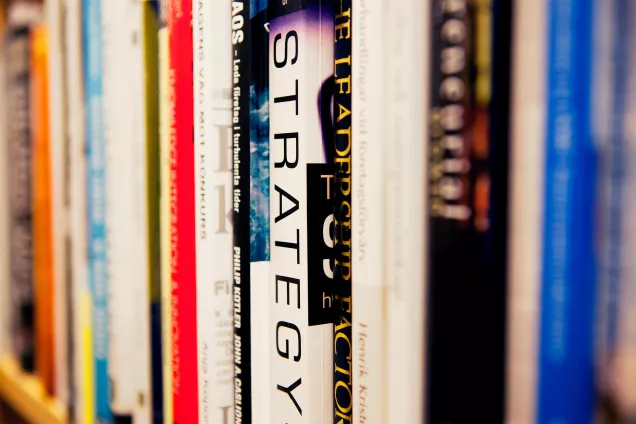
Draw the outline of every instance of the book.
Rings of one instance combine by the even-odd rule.
[[[0,238],[0,298],[3,302],[0,306],[0,354],[11,354],[11,327],[10,323],[11,315],[10,286],[10,242],[9,233],[10,209],[8,204],[0,208],[0,234],[5,235]],[[0,155],[0,169],[7,170],[9,162],[8,153],[8,131],[6,127],[8,110],[8,95],[0,95],[0,128],[4,128],[0,132]],[[0,47],[0,85],[6,93],[8,85],[7,75],[6,42],[1,42]],[[9,191],[8,172],[3,170],[0,176],[0,198],[9,199]],[[6,8],[0,8],[0,34],[6,34]]]
[[[505,375],[505,344],[507,232],[507,185],[508,139],[505,129],[507,124],[505,96],[500,96],[504,103],[494,115],[495,104],[492,86],[503,93],[507,92],[506,71],[502,72],[496,84],[492,83],[497,66],[506,66],[506,56],[496,62],[492,52],[493,34],[499,22],[511,19],[504,13],[495,14],[495,2],[489,0],[455,3],[435,1],[431,5],[432,27],[430,131],[429,216],[429,262],[427,354],[428,358],[427,405],[427,419],[434,422],[475,420],[501,423],[504,419]],[[498,41],[497,53],[505,56],[506,45]],[[464,355],[470,349],[472,357],[468,362]],[[500,33],[497,38],[510,38],[506,33]],[[477,345],[483,346],[478,351],[472,348]]]
[[[352,28],[351,24],[352,14],[352,1],[346,0],[339,3],[334,10],[334,108],[333,112],[334,140],[334,183],[335,187],[332,243],[334,256],[333,269],[333,280],[335,318],[333,339],[334,385],[334,424],[342,420],[351,422],[353,413],[353,374],[352,363],[353,355],[352,312],[353,308],[352,289],[352,226],[351,222],[352,210],[352,175],[351,171],[352,133],[352,66]]]
[[[233,342],[232,278],[231,163],[231,64],[230,23],[227,18],[230,13],[230,2],[196,3],[193,14],[196,18],[193,25],[194,52],[194,135],[196,237],[197,291],[197,317],[199,416],[201,423],[220,424],[229,423],[233,416]]]
[[[88,218],[87,229],[88,277],[91,304],[92,350],[93,363],[85,366],[93,368],[95,405],[94,415],[97,422],[111,422],[112,416],[110,405],[111,390],[109,376],[109,315],[108,311],[109,291],[109,279],[107,249],[107,236],[106,175],[105,166],[106,158],[103,116],[104,110],[103,69],[102,4],[101,0],[84,0],[82,10],[83,35],[84,89],[86,153],[87,177],[86,192],[87,212]]]
[[[65,23],[65,11],[62,0],[51,0],[45,6],[48,47],[48,72],[49,128],[51,151],[51,207],[54,296],[54,340],[55,376],[54,391],[56,398],[69,407],[71,403],[70,393],[71,389],[70,379],[72,364],[70,355],[71,331],[71,303],[70,244],[71,234],[67,225],[67,217],[70,213],[68,169],[70,165],[67,120],[68,109],[65,82],[66,75],[65,58],[66,52],[64,39]]]
[[[334,393],[334,324],[333,297],[334,289],[332,261],[335,255],[331,230],[334,219],[335,150],[334,146],[333,99],[335,87],[346,93],[351,89],[349,77],[334,79],[334,4],[328,1],[271,1],[269,7],[270,172],[271,286],[274,290],[269,294],[271,315],[268,333],[276,346],[270,361],[272,380],[269,390],[273,422],[332,423],[339,407],[334,398],[339,392]]]
[[[149,422],[151,417],[151,392],[150,273],[148,202],[148,164],[153,158],[148,157],[147,147],[151,144],[146,131],[149,125],[146,92],[146,83],[143,3],[133,1],[125,3],[102,2],[103,96],[103,136],[105,148],[104,164],[106,183],[105,201],[108,277],[109,331],[108,373],[110,380],[110,405],[115,421]]]
[[[632,356],[634,341],[633,312],[628,300],[634,291],[634,269],[630,255],[634,241],[634,223],[631,217],[635,207],[633,198],[629,194],[634,175],[629,164],[633,161],[635,134],[631,123],[634,109],[634,67],[636,63],[630,48],[636,34],[629,25],[636,9],[628,2],[618,0],[607,2],[597,2],[594,17],[597,28],[595,40],[593,86],[594,140],[599,152],[599,208],[601,217],[599,250],[600,254],[597,309],[596,319],[597,323],[596,380],[597,393],[607,400],[617,417],[616,421],[632,421],[636,416],[636,399],[633,394],[634,360]]]
[[[144,165],[145,169],[146,213],[146,230],[148,286],[150,306],[150,358],[151,368],[150,391],[152,418],[153,423],[160,424],[163,420],[164,387],[162,353],[163,346],[162,335],[161,287],[160,212],[160,138],[159,47],[158,31],[160,22],[159,1],[149,1],[142,4],[142,38],[144,67],[143,78],[144,89],[145,155]]]
[[[64,88],[68,107],[66,116],[68,145],[68,166],[69,212],[67,222],[70,237],[66,241],[70,252],[68,269],[71,283],[69,304],[70,332],[71,333],[69,351],[71,393],[70,418],[73,422],[95,423],[95,375],[93,353],[93,337],[91,292],[89,285],[87,245],[88,232],[87,211],[87,172],[84,103],[85,93],[83,84],[77,84],[77,81],[84,81],[82,6],[82,0],[63,0],[65,22],[63,36],[66,54],[64,58],[65,72]]]
[[[160,12],[159,27],[157,35],[158,40],[159,110],[160,200],[160,247],[161,267],[160,271],[161,281],[161,306],[162,352],[163,406],[163,424],[173,424],[173,406],[172,383],[173,372],[172,363],[172,300],[171,255],[171,212],[170,193],[171,181],[170,156],[171,100],[169,56],[169,44],[168,29],[166,24],[167,12],[167,0],[160,2]]]
[[[52,162],[52,150],[49,131],[48,65],[47,61],[48,47],[46,27],[41,23],[31,27],[30,40],[30,88],[31,119],[32,186],[33,275],[35,326],[35,344],[36,348],[35,365],[36,374],[40,377],[47,392],[53,395],[55,388],[55,305],[54,298],[55,288],[53,254],[53,222],[51,174]]]
[[[388,139],[387,115],[389,102],[387,97],[388,63],[385,59],[389,53],[389,41],[386,35],[389,27],[385,12],[388,8],[386,2],[371,3],[360,0],[352,0],[352,25],[354,38],[352,55],[356,65],[352,67],[352,101],[355,106],[351,112],[352,130],[351,161],[352,187],[351,191],[352,265],[356,275],[352,278],[352,296],[355,301],[355,312],[352,317],[353,348],[353,423],[381,424],[389,421],[388,380],[389,359],[387,355],[387,345],[389,325],[388,306],[388,279],[386,275],[386,224],[385,205],[387,193],[383,183],[385,179],[384,140]]]
[[[591,134],[591,96],[592,42],[595,31],[593,12],[595,1],[557,2],[515,3],[515,46],[512,120],[511,193],[510,321],[508,419],[517,422],[593,422],[595,398],[593,360],[594,342],[594,315],[596,268],[593,237],[596,184],[596,156]]]
[[[7,122],[11,123],[8,133],[9,165],[7,169],[8,173],[10,209],[10,260],[12,312],[11,321],[12,343],[13,352],[19,360],[24,370],[33,372],[35,367],[34,300],[33,274],[32,181],[32,150],[30,81],[31,77],[30,60],[30,28],[38,18],[39,10],[32,8],[27,3],[17,2],[9,9],[6,60],[9,65],[7,70],[8,84],[8,102],[11,106],[7,111]]]
[[[428,360],[425,348],[425,330],[430,329],[427,314],[431,299],[426,287],[431,260],[426,236],[430,233],[430,226],[425,218],[430,207],[426,180],[431,170],[427,145],[430,132],[430,122],[425,118],[433,91],[428,87],[432,71],[430,65],[432,52],[419,46],[428,46],[431,41],[431,11],[427,3],[414,0],[392,4],[384,18],[387,22],[386,37],[388,48],[387,71],[385,80],[388,106],[385,120],[387,137],[382,144],[384,175],[386,240],[384,263],[386,268],[388,333],[386,354],[390,361],[387,372],[386,391],[390,421],[403,422],[426,422],[424,412],[429,406],[426,402],[425,382],[430,371],[424,367]]]
[[[235,422],[256,423],[267,423],[271,416],[269,394],[270,382],[269,361],[270,349],[268,285],[270,272],[269,169],[269,76],[268,69],[269,45],[267,0],[233,1],[231,10],[232,72],[232,206],[233,238],[232,252],[233,274],[234,414]]]
[[[167,22],[169,38],[169,57],[171,92],[171,130],[170,134],[171,184],[170,190],[171,212],[171,263],[172,285],[173,401],[174,421],[180,423],[198,420],[197,343],[196,273],[194,186],[194,141],[193,127],[194,123],[193,108],[193,57],[192,0],[171,0],[168,4]]]

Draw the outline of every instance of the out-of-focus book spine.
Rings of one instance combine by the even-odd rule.
[[[84,80],[82,9],[83,0],[64,0],[65,18],[64,39],[66,52],[64,60],[66,70],[64,87],[68,103],[68,112],[66,116],[68,144],[68,162],[69,212],[67,224],[70,236],[67,242],[70,246],[69,265],[68,269],[71,281],[71,296],[69,312],[71,316],[71,342],[69,350],[71,354],[69,359],[71,374],[71,418],[73,422],[80,422],[91,424],[95,422],[95,374],[93,354],[92,305],[88,271],[87,239],[88,235],[87,218],[87,186],[86,125],[84,104],[85,92]]]
[[[70,280],[70,233],[67,224],[67,217],[70,213],[69,206],[69,186],[68,171],[69,167],[67,118],[68,110],[65,82],[65,68],[64,57],[66,53],[64,40],[65,12],[62,0],[50,0],[45,5],[48,42],[48,74],[49,126],[51,153],[51,205],[53,277],[54,287],[53,293],[55,337],[54,342],[54,354],[55,374],[54,391],[56,398],[66,405],[70,405],[70,370],[72,366],[69,347],[71,331],[69,310],[71,306]]]
[[[592,11],[595,0],[575,2],[558,0],[547,3],[547,51],[545,63],[546,81],[546,95],[544,105],[547,111],[544,133],[545,154],[538,172],[544,172],[542,225],[539,323],[537,407],[537,422],[592,422],[595,396],[593,361],[594,314],[596,271],[594,249],[595,227],[596,157],[591,135],[591,95],[592,43],[595,25]]]
[[[511,87],[510,222],[509,232],[508,315],[506,423],[537,422],[536,403],[539,329],[538,322],[541,264],[541,219],[543,212],[543,201],[540,190],[544,185],[544,174],[541,166],[545,153],[543,135],[546,119],[545,103],[546,99],[546,49],[547,1],[526,2],[517,0],[514,4],[513,24],[513,47]]]
[[[159,1],[148,1],[143,4],[143,44],[145,97],[145,160],[147,208],[146,214],[147,226],[147,257],[150,310],[150,328],[151,392],[152,422],[158,424],[163,423],[163,406],[164,400],[162,350],[161,289],[160,217],[160,126],[159,115],[160,111],[159,98],[159,41],[157,35],[159,29],[160,9]]]
[[[505,64],[506,46],[502,44],[496,54],[505,56],[497,63],[492,51],[493,35],[498,20],[510,20],[507,15],[495,16],[495,4],[490,0],[475,0],[464,2],[433,1],[431,5],[431,61],[429,164],[429,258],[427,356],[427,420],[434,422],[475,421],[502,422],[504,418],[505,374],[505,344],[507,232],[507,163],[508,139],[506,131],[496,131],[498,126],[505,128],[507,117],[505,113],[494,116],[495,104],[492,86],[506,94],[507,86],[505,70],[496,84],[492,83],[496,67]],[[478,351],[472,348],[477,345],[483,346]],[[465,354],[472,351],[468,360]]]
[[[352,58],[352,0],[343,0],[334,7],[334,97],[333,101],[334,153],[334,207],[332,240],[334,257],[333,268],[334,311],[335,315],[333,338],[333,360],[334,364],[333,387],[333,422],[337,424],[340,420],[351,421],[353,413],[353,372],[352,311],[355,303],[352,297],[352,260],[351,201],[352,179],[351,166],[352,134],[352,66],[354,66]]]
[[[54,275],[52,226],[53,222],[51,173],[52,167],[52,152],[49,129],[48,65],[47,61],[48,47],[46,26],[38,24],[31,28],[30,41],[30,55],[31,77],[30,81],[32,160],[32,194],[33,210],[32,214],[33,236],[33,280],[35,299],[35,344],[37,348],[35,368],[37,374],[42,380],[45,390],[54,395],[55,383],[55,347],[54,343],[55,331]]]
[[[111,391],[109,371],[109,315],[108,311],[109,285],[107,233],[106,178],[106,155],[104,129],[103,71],[102,0],[83,0],[83,29],[85,98],[86,142],[88,234],[88,268],[92,305],[92,325],[93,341],[92,345],[95,394],[95,415],[98,422],[111,422],[112,418],[110,405]]]
[[[151,415],[151,340],[150,329],[148,221],[147,150],[147,125],[146,80],[144,59],[143,2],[131,0],[123,2],[102,2],[103,92],[103,128],[105,151],[107,245],[109,324],[109,366],[111,410],[115,421],[149,422]]]
[[[31,108],[30,99],[30,60],[29,27],[23,24],[13,24],[10,16],[8,38],[6,52],[9,97],[8,120],[10,124],[8,137],[9,155],[8,173],[10,213],[11,217],[9,234],[11,257],[10,263],[11,281],[12,315],[13,351],[26,371],[34,371],[34,298],[32,273],[33,261],[32,198],[32,146],[30,120]]]
[[[163,424],[173,424],[173,405],[172,382],[173,375],[172,358],[173,343],[172,338],[172,279],[171,270],[172,260],[171,241],[172,237],[171,230],[171,196],[170,192],[172,175],[170,163],[171,121],[171,79],[169,63],[169,44],[168,29],[166,24],[167,0],[163,0],[160,4],[160,22],[157,36],[158,40],[159,109],[160,169],[160,250],[161,266],[160,270],[161,278],[161,307],[163,382]]]
[[[173,380],[173,397],[174,421],[178,423],[197,422],[199,418],[198,404],[197,361],[197,331],[195,225],[194,188],[195,184],[194,173],[193,59],[192,0],[169,0],[168,5],[167,23],[169,34],[169,57],[171,92],[171,179],[171,272],[172,276]]]
[[[289,2],[277,0],[269,3],[269,17],[270,161],[271,183],[270,197],[271,259],[270,325],[267,332],[277,349],[272,353],[269,367],[272,377],[269,392],[272,422],[332,423],[334,419],[334,359],[333,262],[334,258],[333,237],[330,228],[334,219],[334,124],[332,120],[334,84],[344,92],[351,90],[350,78],[334,79],[334,4],[326,1],[299,1]]]
[[[387,286],[388,335],[386,353],[389,359],[389,368],[387,374],[387,396],[391,422],[425,422],[423,406],[426,402],[424,381],[430,371],[426,369],[425,334],[428,307],[431,302],[425,289],[431,262],[426,239],[430,226],[426,218],[430,205],[428,200],[426,179],[430,172],[428,143],[429,129],[426,118],[429,108],[429,101],[434,89],[429,89],[431,69],[428,50],[420,47],[429,45],[431,26],[429,3],[415,0],[391,3],[386,15],[388,55],[386,75],[388,111],[386,115],[387,137],[384,141],[384,186],[387,196],[383,204],[385,208],[386,254],[385,259]]]
[[[387,33],[388,24],[385,14],[388,7],[385,1],[373,3],[362,0],[353,0],[352,5],[353,48],[352,91],[353,96],[351,162],[352,172],[351,206],[352,246],[352,267],[355,271],[352,281],[352,296],[355,301],[355,312],[352,317],[353,345],[353,423],[382,424],[389,421],[387,374],[389,365],[387,353],[388,329],[386,257],[386,244],[385,201],[387,193],[384,184],[384,150],[386,146],[388,102],[387,95],[387,64],[386,55],[389,47]]]
[[[507,419],[511,422],[593,422],[595,400],[594,373],[594,309],[596,290],[596,271],[594,249],[595,228],[596,156],[592,141],[591,122],[592,42],[595,32],[594,1],[569,2],[557,0],[549,2],[515,2],[512,112],[510,261],[509,278],[509,322]]]
[[[268,423],[270,418],[270,377],[269,366],[271,335],[268,330],[269,320],[270,233],[269,136],[269,75],[268,70],[269,44],[267,0],[246,0],[233,2],[230,16],[232,49],[230,53],[232,58],[232,180],[233,263],[234,351],[235,384],[234,411],[235,422],[258,423]]]
[[[0,239],[0,354],[7,354],[11,353],[10,330],[10,314],[11,310],[10,285],[10,239],[8,235],[10,230],[9,221],[9,206],[8,202],[0,208],[0,234],[4,235]],[[8,59],[6,55],[7,42],[1,42],[0,47],[0,86],[3,92],[0,96],[0,169],[4,170],[0,172],[0,198],[9,199],[9,175],[7,170],[10,162],[8,156],[9,151],[8,142],[7,113],[8,107],[7,76],[6,72]],[[6,4],[0,10],[0,35],[6,40]]]
[[[635,310],[631,301],[636,293],[636,274],[632,255],[636,243],[635,198],[631,194],[636,175],[630,165],[636,158],[636,129],[633,123],[636,101],[636,56],[631,50],[636,38],[636,32],[631,25],[636,9],[629,1],[617,0],[606,2],[599,2],[595,19],[601,25],[596,57],[607,62],[593,78],[600,83],[595,89],[597,96],[593,101],[594,111],[598,115],[595,135],[601,156],[599,174],[602,224],[600,281],[598,306],[601,311],[599,328],[601,336],[597,362],[599,369],[597,374],[601,394],[609,398],[619,419],[629,423],[636,418],[636,402],[634,378],[636,374],[636,327],[633,322]]]
[[[233,418],[234,369],[233,364],[232,256],[231,185],[231,81],[230,2],[195,3],[193,14],[196,18],[193,23],[194,71],[194,89],[195,143],[194,147],[196,232],[198,364],[199,422],[209,424],[228,424]]]

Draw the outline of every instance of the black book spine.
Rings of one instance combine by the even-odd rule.
[[[465,2],[449,2],[434,0],[432,6],[430,117],[431,127],[429,145],[430,162],[429,189],[429,256],[427,350],[427,422],[504,422],[505,378],[506,257],[508,154],[507,120],[509,52],[510,14],[509,0],[473,0]]]
[[[351,154],[352,132],[351,98],[352,42],[352,7],[351,0],[342,0],[335,6],[334,63],[334,108],[333,117],[335,134],[334,139],[335,190],[334,231],[334,303],[337,307],[334,326],[334,423],[351,422],[353,413],[352,382],[352,313],[353,303],[352,299],[351,210]]]
[[[11,295],[13,302],[12,328],[15,353],[26,371],[34,371],[35,354],[34,339],[33,247],[32,207],[31,177],[32,173],[32,152],[30,122],[30,30],[26,27],[11,30],[8,37],[7,62],[9,100],[8,116],[9,132],[9,178],[11,227],[9,236],[11,241],[11,258],[10,262],[11,282]]]
[[[234,367],[235,373],[234,422],[252,423],[251,383],[250,278],[250,91],[251,55],[250,0],[233,2],[231,15],[232,65],[232,118],[233,184],[233,229],[234,233],[233,250],[233,287],[234,309]]]

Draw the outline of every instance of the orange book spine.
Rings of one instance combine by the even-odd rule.
[[[54,394],[55,373],[54,368],[54,291],[53,248],[51,166],[51,149],[49,132],[47,42],[46,28],[41,24],[32,29],[31,36],[31,68],[32,74],[31,85],[33,166],[32,170],[34,255],[35,321],[35,335],[36,350],[35,359],[36,371],[48,392]]]

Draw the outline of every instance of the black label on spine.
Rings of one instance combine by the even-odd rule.
[[[333,323],[333,276],[334,254],[333,246],[334,168],[332,164],[307,164],[307,255],[308,277],[308,321],[310,326]]]
[[[251,375],[250,286],[250,114],[251,44],[250,9],[250,1],[232,1],[231,23],[232,57],[232,147],[233,179],[232,188],[233,232],[233,296],[234,318],[234,423],[252,423]]]

